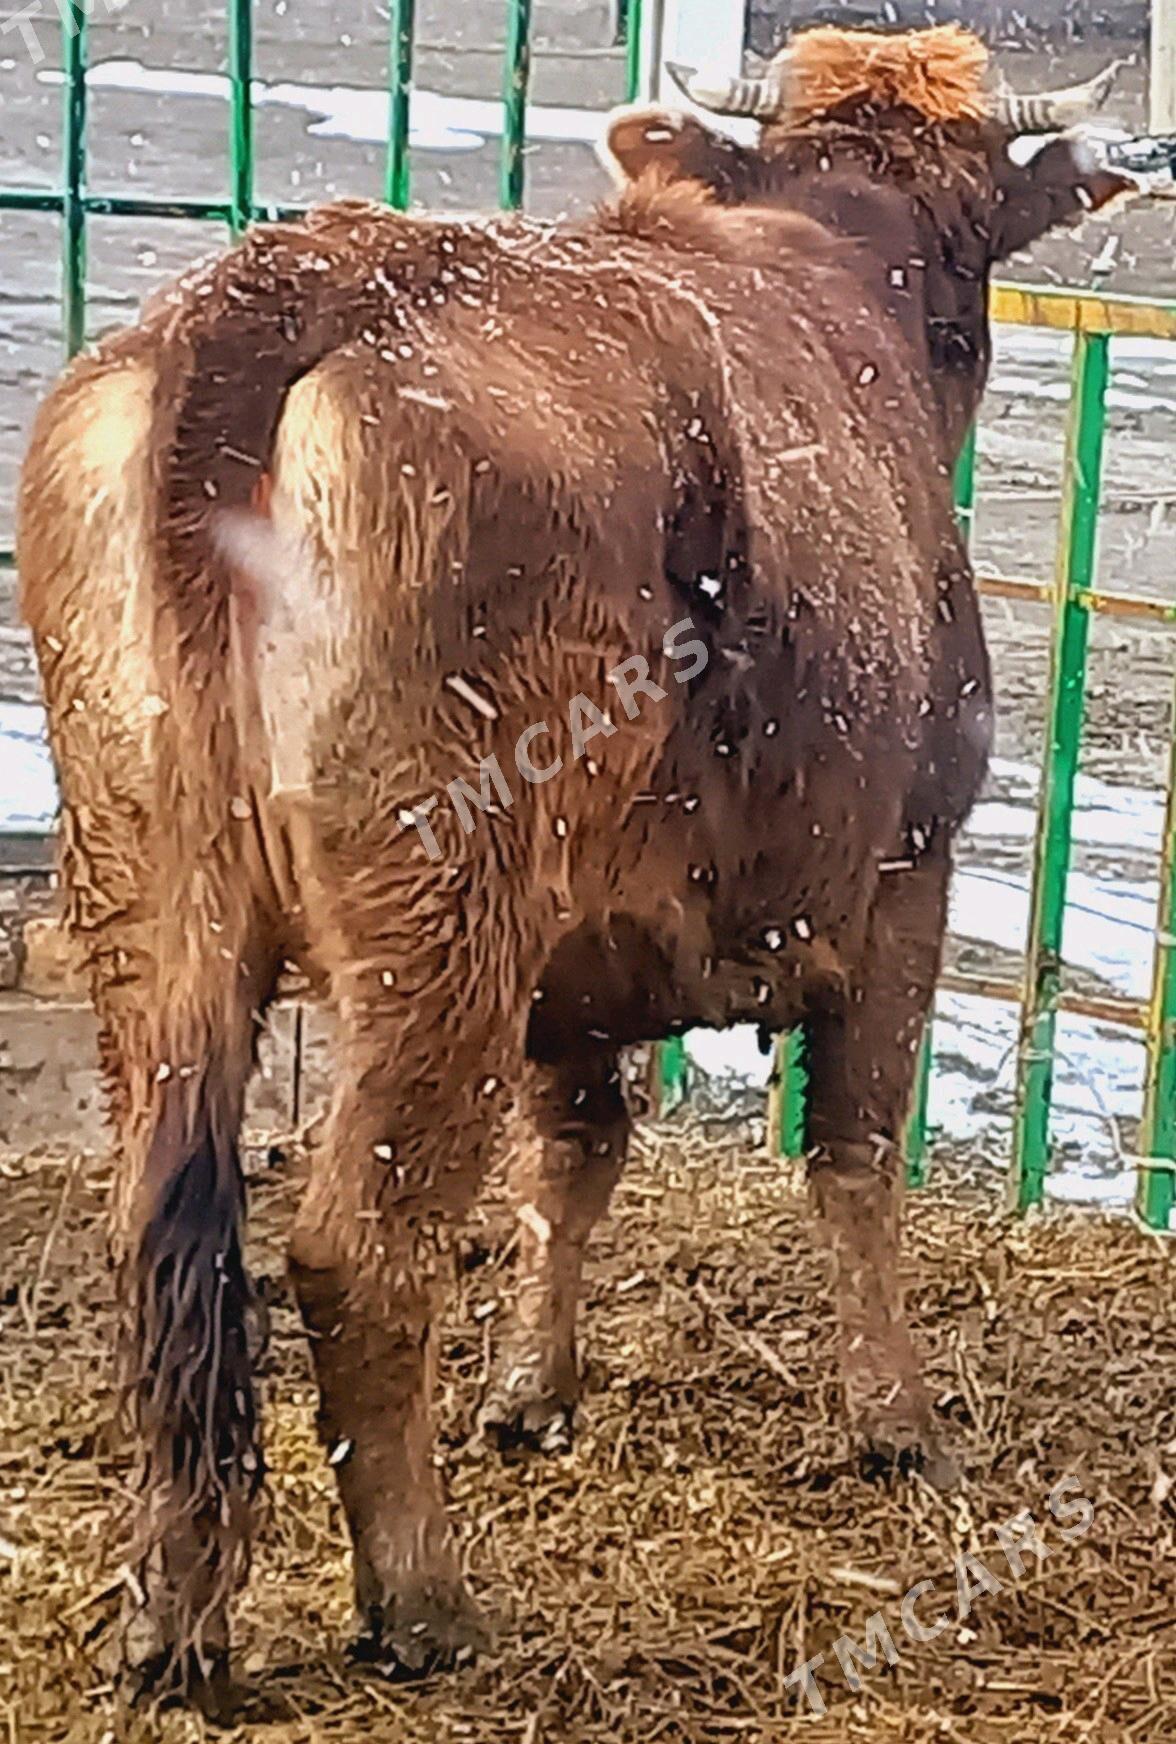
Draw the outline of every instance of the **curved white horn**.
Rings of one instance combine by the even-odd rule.
[[[714,113],[766,120],[774,119],[780,114],[782,103],[782,76],[775,63],[770,75],[760,78],[737,77],[709,80],[695,69],[667,60],[665,69],[675,84],[691,102]]]
[[[1021,95],[1010,91],[998,92],[994,100],[994,114],[1017,133],[1027,134],[1060,131],[1075,124],[1104,105],[1125,62],[1115,61],[1092,79],[1079,85],[1032,95]]]

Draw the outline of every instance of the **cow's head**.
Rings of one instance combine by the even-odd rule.
[[[1026,97],[986,90],[987,53],[977,37],[955,25],[893,35],[820,28],[802,33],[776,57],[763,77],[713,81],[686,69],[671,69],[692,102],[720,114],[753,118],[761,124],[758,142],[748,147],[710,129],[696,118],[657,108],[629,108],[610,118],[604,156],[622,184],[648,177],[699,183],[721,204],[791,207],[817,219],[836,234],[856,240],[859,267],[920,348],[931,373],[950,445],[958,448],[983,390],[990,352],[986,307],[991,270],[1053,227],[1079,219],[1135,185],[1101,165],[1089,143],[1067,130],[1105,100],[1115,69],[1081,87]]]

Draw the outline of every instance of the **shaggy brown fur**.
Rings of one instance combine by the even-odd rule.
[[[1010,160],[1008,129],[990,119],[930,123],[916,110],[903,106],[878,110],[873,98],[858,105],[841,103],[833,114],[769,123],[754,148],[715,133],[696,118],[645,107],[623,109],[613,118],[602,155],[624,190],[686,182],[722,205],[779,215],[781,209],[813,218],[837,238],[857,245],[856,273],[904,329],[938,401],[948,452],[954,457],[978,408],[991,356],[986,304],[992,270],[1053,226],[1083,218],[1132,188],[1122,176],[1075,161],[1084,148],[1063,137],[1047,142],[1024,167]]]
[[[826,117],[850,102],[866,102],[885,109],[904,107],[934,122],[978,120],[987,115],[989,107],[983,86],[988,60],[987,49],[974,34],[954,24],[905,35],[845,31],[831,26],[800,32],[782,53],[781,62],[787,66],[787,124],[799,125],[815,117]]]
[[[457,1225],[496,1149],[514,1128],[524,1268],[520,1311],[487,1416],[502,1437],[543,1441],[575,1402],[574,1318],[582,1249],[622,1163],[627,1131],[617,1052],[693,1023],[809,1023],[814,1191],[835,1254],[847,1404],[871,1448],[942,1466],[896,1280],[900,1133],[942,941],[951,837],[981,780],[991,724],[988,673],[970,573],[951,513],[950,466],[987,365],[984,299],[992,261],[1106,191],[1064,144],[1016,171],[992,127],[869,110],[740,153],[669,117],[618,120],[612,152],[642,182],[596,222],[567,229],[429,222],[355,202],[254,232],[68,371],[41,410],[22,478],[20,548],[24,607],[37,639],[63,796],[63,867],[73,925],[89,950],[119,1153],[115,1244],[123,1259],[142,1459],[140,1577],[148,1603],[128,1630],[128,1658],[151,1677],[166,1669],[207,1695],[224,1671],[228,1596],[243,1567],[260,1460],[247,1354],[237,1131],[257,1034],[282,960],[294,957],[322,984],[337,1020],[336,1093],[290,1251],[318,1375],[322,1422],[354,1544],[357,1602],[373,1648],[404,1672],[453,1661],[480,1633],[450,1542],[428,1428],[434,1292]]]

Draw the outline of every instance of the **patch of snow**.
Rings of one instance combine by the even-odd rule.
[[[254,104],[300,111],[313,117],[307,131],[314,137],[347,139],[358,143],[383,144],[388,136],[390,98],[387,90],[341,85],[321,86],[253,81]],[[425,151],[464,152],[480,150],[488,139],[500,136],[504,127],[502,100],[449,96],[414,86],[410,104],[410,147]],[[113,59],[95,64],[88,73],[89,88],[137,92],[153,96],[213,98],[227,103],[230,93],[229,78],[220,74],[151,68],[134,59]],[[603,130],[601,112],[591,109],[530,103],[527,110],[527,135],[530,140],[595,145]],[[42,84],[62,84],[62,73],[48,68],[37,75]]]
[[[0,834],[37,833],[51,829],[57,812],[57,796],[54,772],[45,733],[44,714],[40,705],[0,701],[0,766],[4,771],[3,786],[0,790]]]

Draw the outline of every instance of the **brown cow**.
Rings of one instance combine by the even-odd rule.
[[[357,1605],[374,1649],[403,1672],[453,1661],[479,1634],[450,1543],[429,1426],[435,1279],[513,1108],[533,1135],[517,1171],[525,1257],[520,1313],[491,1414],[504,1433],[538,1437],[575,1399],[574,1317],[581,1252],[621,1167],[627,1132],[617,1050],[691,1024],[807,1022],[812,1040],[812,1184],[837,1257],[847,1404],[871,1449],[942,1464],[896,1281],[902,1117],[939,962],[952,834],[977,793],[990,737],[989,679],[972,579],[951,513],[951,461],[985,380],[987,275],[997,260],[1125,187],[1063,138],[1018,168],[981,88],[982,53],[972,37],[944,31],[887,40],[818,33],[795,44],[759,151],[736,148],[673,116],[624,114],[611,128],[611,156],[634,181],[599,219],[570,229],[428,221],[353,202],[255,232],[69,370],[41,410],[22,480],[20,548],[25,610],[36,634],[61,785],[64,876],[72,925],[89,952],[119,1154],[117,1221],[141,1457],[138,1579],[147,1600],[127,1631],[129,1661],[213,1701],[227,1662],[227,1600],[244,1567],[261,1459],[248,1350],[238,1131],[260,1023],[287,957],[317,974],[337,1020],[334,1103],[292,1239],[291,1266],[319,1377],[322,1427],[354,1542]]]

